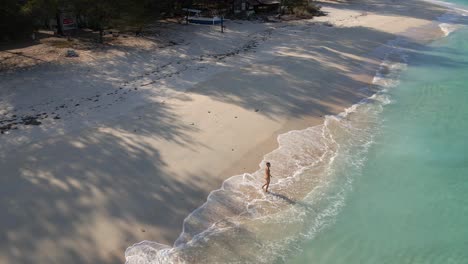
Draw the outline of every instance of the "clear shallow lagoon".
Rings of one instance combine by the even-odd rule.
[[[461,5],[466,6],[464,7],[468,6],[468,0],[444,0],[444,2],[447,2]]]
[[[384,60],[374,80],[375,86],[368,89],[369,95],[375,94],[336,116],[327,116],[323,125],[284,134],[279,137],[279,148],[264,157],[273,164],[272,170],[278,177],[273,179],[270,194],[264,194],[260,189],[263,169],[254,173],[234,176],[225,181],[222,188],[211,193],[206,203],[190,214],[184,221],[183,231],[173,247],[145,241],[128,248],[126,255],[129,264],[182,263],[236,263],[343,264],[468,263],[468,28],[462,28],[446,37],[427,46],[396,39],[383,48]],[[440,24],[447,34],[452,30],[453,17],[448,15]]]
[[[400,85],[387,91],[393,103],[386,106],[381,114],[383,122],[381,130],[370,148],[360,174],[355,178],[344,205],[332,224],[322,230],[312,239],[298,246],[302,252],[292,257],[286,262],[291,264],[314,263],[320,264],[415,263],[458,263],[468,263],[468,30],[463,28],[443,39],[431,44],[429,49],[418,54],[412,54],[408,59],[408,69],[402,73]]]

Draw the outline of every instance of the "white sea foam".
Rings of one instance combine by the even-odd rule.
[[[378,51],[382,56],[383,61],[375,75],[373,91],[378,90],[373,95],[350,107],[338,115],[325,117],[324,124],[298,131],[292,131],[278,136],[279,148],[264,157],[257,172],[234,176],[226,180],[220,189],[211,192],[204,204],[193,212],[185,219],[182,232],[172,247],[145,240],[128,248],[125,253],[127,264],[186,263],[269,263],[280,260],[297,249],[300,242],[313,237],[322,229],[333,222],[337,214],[345,204],[347,192],[351,189],[353,180],[360,174],[360,170],[365,162],[366,153],[381,123],[380,114],[384,106],[392,102],[386,91],[391,87],[398,85],[399,75],[406,68],[407,58],[399,47],[405,45],[405,40],[401,38],[389,42]],[[441,29],[447,36],[459,27],[456,22],[460,13],[468,14],[465,10],[451,6],[457,10],[458,14],[448,13],[438,19]],[[272,170],[275,176],[271,186],[273,193],[267,196],[260,190],[264,161],[270,161],[274,166]]]
[[[441,29],[445,36],[448,36],[458,28],[456,25],[446,23],[442,23],[440,24],[439,25],[440,29]]]
[[[386,92],[388,88],[398,84],[397,80],[401,71],[405,68],[405,59],[398,48],[399,41],[395,41],[386,47],[384,59],[374,78],[374,85],[378,92],[347,109],[338,115],[325,117],[324,124],[297,131],[292,131],[278,136],[279,148],[265,156],[260,165],[260,169],[254,173],[234,176],[226,180],[220,189],[211,192],[204,204],[189,215],[184,221],[183,230],[173,247],[147,241],[136,244],[128,248],[125,253],[127,264],[186,263],[269,263],[279,260],[296,249],[298,243],[313,236],[324,227],[333,222],[336,216],[345,203],[346,194],[352,186],[353,179],[360,174],[360,170],[365,161],[366,153],[381,123],[380,114],[386,104],[391,102]],[[263,193],[260,189],[265,160],[273,164],[272,171],[274,175],[270,194]]]
[[[448,8],[455,11],[464,16],[467,16],[468,14],[468,10],[466,7],[458,5],[457,4],[444,1],[436,0],[424,0],[424,1]]]
[[[449,8],[451,10],[445,14],[437,18],[439,25],[438,25],[445,36],[448,36],[455,31],[462,27],[462,24],[457,23],[461,17],[465,17],[468,16],[468,9],[462,6],[452,3],[443,1],[435,0],[424,0],[428,2]]]
[[[439,27],[446,37],[447,36],[448,36],[453,32],[462,27],[461,26],[461,25],[457,23],[459,21],[460,17],[460,13],[458,12],[449,12],[445,14],[439,17],[438,16]]]

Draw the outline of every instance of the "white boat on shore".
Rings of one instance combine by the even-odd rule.
[[[186,8],[182,10],[187,12],[186,20],[187,18],[188,23],[198,24],[209,25],[215,25],[220,24],[223,22],[223,18],[217,16],[211,17],[204,17],[199,14],[203,11],[195,9],[186,9]]]

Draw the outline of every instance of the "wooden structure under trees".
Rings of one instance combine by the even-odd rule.
[[[244,14],[248,15],[256,13],[261,13],[278,11],[280,7],[281,1],[279,0],[233,0],[232,3],[232,9],[235,14]]]

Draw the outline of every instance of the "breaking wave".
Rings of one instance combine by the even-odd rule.
[[[437,19],[439,23],[438,25],[439,27],[446,37],[463,26],[457,22],[462,18],[468,16],[468,9],[466,9],[466,6],[462,6],[457,4],[443,1],[435,0],[424,0],[427,2],[449,8],[451,11],[441,16]]]
[[[284,262],[285,257],[298,251],[301,242],[311,239],[321,230],[333,222],[336,216],[345,203],[345,197],[352,187],[352,182],[359,175],[366,158],[367,151],[382,124],[381,116],[384,106],[392,102],[386,91],[398,84],[400,73],[405,69],[407,58],[402,47],[406,42],[402,39],[395,39],[376,52],[383,55],[383,60],[374,78],[372,86],[364,88],[370,96],[337,115],[326,116],[323,124],[302,130],[292,131],[278,136],[279,148],[264,156],[259,169],[254,173],[233,176],[225,181],[220,189],[211,192],[204,204],[190,214],[184,221],[182,232],[172,247],[154,242],[144,241],[129,247],[125,253],[127,264],[192,263],[261,263]],[[455,24],[458,15],[449,13],[437,19],[446,36],[458,28]],[[264,165],[266,161],[272,162],[272,181],[270,193],[264,193],[260,188],[263,182]],[[466,10],[455,8],[458,14],[467,15]],[[435,3],[440,1],[429,1]]]
[[[302,130],[292,131],[278,136],[279,148],[264,156],[257,172],[233,176],[225,181],[220,189],[211,192],[204,204],[190,214],[184,221],[182,232],[172,247],[154,242],[144,241],[129,247],[125,253],[127,264],[192,263],[260,263],[283,262],[285,257],[299,250],[300,243],[313,237],[319,231],[334,221],[335,217],[345,203],[346,195],[352,187],[352,182],[360,173],[368,149],[382,124],[381,116],[384,106],[392,102],[387,92],[389,88],[398,85],[400,73],[405,69],[407,60],[403,47],[407,44],[403,38],[398,38],[379,48],[376,52],[382,55],[382,62],[374,77],[372,86],[364,89],[370,95],[338,115],[326,116],[323,124]],[[443,3],[457,12],[450,12],[438,18],[439,26],[446,36],[460,27],[457,22],[461,17],[468,14],[467,10]],[[272,181],[270,193],[264,193],[260,187],[263,183],[264,164],[267,160],[272,164]],[[442,4],[439,0],[430,2]]]
[[[406,67],[406,59],[398,48],[399,40],[395,40],[386,46],[384,59],[374,78],[374,85],[366,90],[372,95],[335,116],[326,116],[324,124],[301,130],[289,132],[278,136],[279,148],[266,155],[260,164],[260,169],[254,173],[233,176],[225,181],[220,189],[211,192],[204,204],[189,215],[184,221],[182,232],[172,247],[149,241],[143,241],[128,248],[125,253],[127,264],[188,263],[269,263],[275,261],[284,262],[283,258],[297,250],[299,243],[310,238],[333,221],[345,202],[346,193],[350,190],[353,179],[359,175],[368,149],[382,122],[380,115],[385,105],[391,103],[386,89],[398,84],[399,73]],[[264,165],[267,160],[272,163],[272,181],[270,193],[264,193],[261,189],[263,179]]]
[[[439,27],[446,37],[447,36],[448,36],[455,31],[461,27],[461,25],[457,24],[457,22],[460,18],[459,14],[453,13],[448,13],[444,15],[439,17],[438,20],[440,22]]]

